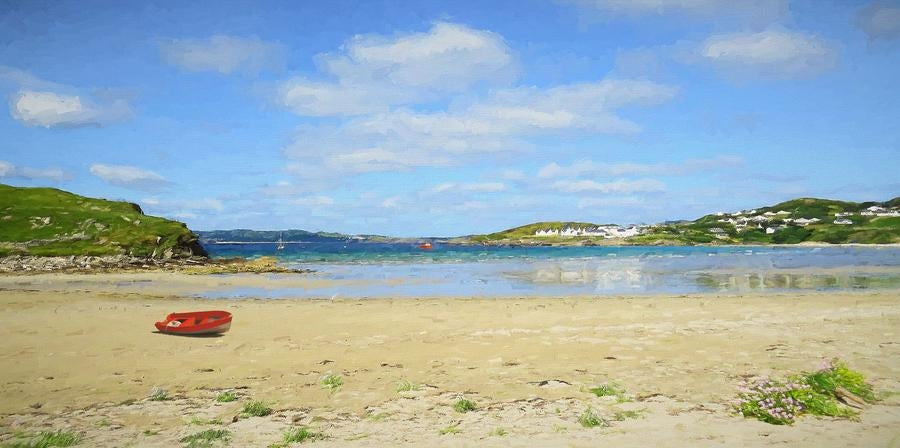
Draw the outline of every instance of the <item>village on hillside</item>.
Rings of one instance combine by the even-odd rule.
[[[805,227],[812,224],[827,223],[842,226],[851,226],[860,222],[859,217],[900,217],[900,207],[884,207],[875,205],[857,212],[834,212],[832,218],[825,220],[817,217],[795,216],[792,212],[784,210],[760,212],[756,209],[746,210],[731,213],[723,212],[714,213],[717,222],[724,225],[717,227],[710,227],[706,230],[717,239],[727,239],[730,233],[757,229],[771,235],[788,227]],[[608,239],[617,239],[633,237],[652,232],[654,228],[665,226],[669,224],[651,225],[634,225],[622,226],[610,224],[608,225],[568,225],[558,228],[547,226],[534,231],[533,236],[541,238],[561,237],[565,238],[586,237],[598,237]],[[728,232],[725,225],[733,226],[733,232]]]

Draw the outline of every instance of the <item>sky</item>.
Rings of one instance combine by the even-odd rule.
[[[287,228],[398,236],[448,236],[490,232],[545,219],[628,224],[695,218],[711,212],[749,209],[799,197],[881,201],[900,196],[900,1],[677,0],[353,1],[78,1],[0,0],[0,117],[0,182],[13,185],[56,187],[84,195],[139,203],[146,213],[181,220],[194,230],[245,228],[274,230]]]

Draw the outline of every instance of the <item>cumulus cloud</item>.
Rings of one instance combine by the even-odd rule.
[[[146,170],[132,166],[115,165],[93,164],[90,168],[90,173],[108,183],[114,185],[135,190],[148,191],[157,191],[169,185],[171,183],[160,175],[152,171]]]
[[[702,60],[733,76],[752,76],[776,78],[798,78],[816,75],[831,69],[837,64],[838,52],[834,47],[824,40],[814,35],[780,30],[768,30],[756,33],[744,33],[713,35],[700,44],[697,53]]]
[[[900,2],[895,1],[876,1],[861,9],[857,16],[857,25],[868,35],[870,39],[894,39],[900,37]]]
[[[14,95],[10,102],[11,115],[17,120],[27,125],[49,128],[56,127],[68,127],[101,126],[121,121],[130,117],[132,113],[130,106],[123,98],[112,98],[105,102],[101,102],[77,95],[62,94],[46,91],[39,91],[23,90]]]
[[[515,58],[501,37],[493,33],[450,23],[437,23],[427,32],[391,38],[376,36],[357,36],[345,44],[340,53],[321,55],[318,62],[327,76],[334,80],[319,81],[298,77],[280,83],[276,90],[275,101],[298,114],[307,116],[356,115],[385,111],[392,106],[408,104],[432,98],[442,93],[463,91],[479,83],[506,83],[516,78]]]
[[[658,180],[654,179],[638,179],[636,180],[618,180],[610,182],[599,182],[591,180],[561,180],[554,182],[550,185],[550,189],[566,193],[598,193],[602,194],[623,193],[654,192],[660,192],[665,190],[665,184]]]
[[[600,163],[589,160],[577,161],[568,166],[563,166],[553,162],[542,167],[537,173],[537,177],[542,179],[560,177],[601,176],[633,176],[664,175],[669,176],[693,174],[699,172],[743,166],[743,159],[737,156],[723,155],[711,158],[692,159],[677,163],[643,164],[627,162],[617,163]]]
[[[161,42],[159,48],[162,59],[167,63],[189,71],[200,72],[208,71],[229,74],[237,72],[249,73],[253,74],[266,69],[280,69],[284,66],[285,51],[282,45],[261,40],[255,37],[246,38],[222,35],[216,35],[207,38],[199,39],[172,39]]]
[[[317,160],[327,168],[326,172],[365,172],[409,169],[424,166],[446,166],[458,164],[468,159],[459,157],[517,152],[530,147],[527,138],[537,136],[591,134],[632,134],[640,131],[640,126],[617,115],[616,110],[628,106],[647,106],[669,101],[679,92],[672,87],[646,81],[618,80],[603,80],[598,82],[567,85],[546,89],[528,87],[497,90],[484,100],[465,107],[438,112],[420,112],[404,109],[352,119],[338,126],[320,126],[301,130],[295,142],[284,151],[288,157],[310,161]]]
[[[95,89],[88,91],[44,80],[26,71],[7,66],[0,65],[0,85],[14,91],[9,98],[9,110],[12,117],[25,125],[49,128],[64,128],[92,126],[102,126],[126,120],[133,116],[129,95],[113,89]]]
[[[0,179],[9,178],[17,178],[31,180],[39,180],[62,181],[71,179],[71,175],[59,168],[36,168],[24,166],[17,166],[9,162],[0,160]]]
[[[754,23],[767,23],[784,18],[789,14],[789,0],[762,0],[744,1],[722,0],[558,0],[562,3],[577,5],[581,10],[597,17],[622,16],[674,15],[702,19],[714,18],[721,19],[733,18]]]

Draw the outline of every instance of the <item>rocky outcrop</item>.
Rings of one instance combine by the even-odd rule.
[[[27,256],[13,255],[0,258],[0,273],[15,273],[68,272],[92,272],[138,270],[185,266],[194,266],[203,264],[207,262],[206,257],[188,257],[164,259],[157,259],[122,255],[106,256]]]

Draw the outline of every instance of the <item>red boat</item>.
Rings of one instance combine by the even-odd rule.
[[[169,314],[164,321],[154,323],[156,327],[162,333],[181,335],[200,335],[217,334],[227,332],[230,328],[232,320],[232,314],[225,311],[215,310],[213,311],[201,311],[195,312],[173,313]]]
[[[423,250],[429,250],[433,248],[433,245],[429,242],[425,242],[427,243],[419,244],[418,247],[419,248]]]

